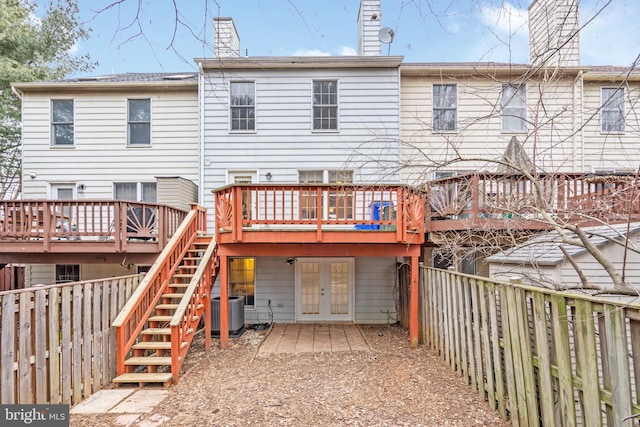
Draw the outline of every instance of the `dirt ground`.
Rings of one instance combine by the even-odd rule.
[[[150,414],[145,414],[138,420],[165,419],[163,426],[359,426],[506,426],[512,425],[502,420],[448,366],[424,347],[414,350],[409,349],[407,331],[397,326],[359,325],[372,351],[364,352],[277,354],[258,355],[257,350],[267,331],[248,330],[239,338],[231,338],[229,350],[219,350],[215,338],[210,352],[204,351],[204,336],[197,336],[186,360],[178,384],[171,386],[169,396]],[[117,414],[72,415],[71,426],[89,427],[115,425]]]

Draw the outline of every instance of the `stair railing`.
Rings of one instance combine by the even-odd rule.
[[[212,239],[200,261],[198,266],[170,322],[171,336],[171,371],[174,383],[178,380],[180,369],[191,344],[200,320],[204,313],[205,319],[205,348],[210,350],[211,340],[210,295],[219,270],[219,259],[217,253],[217,243]]]
[[[187,251],[195,240],[204,223],[203,219],[206,215],[206,211],[203,207],[194,206],[161,253],[144,278],[111,325],[115,328],[116,338],[116,349],[117,375],[125,374],[125,360],[132,347],[136,342],[140,334],[152,313],[161,296],[167,288],[171,278],[178,267]]]

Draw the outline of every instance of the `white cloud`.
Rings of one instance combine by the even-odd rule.
[[[524,32],[525,36],[528,29],[528,13],[527,9],[520,9],[505,1],[500,7],[490,6],[480,6],[480,12],[481,22],[497,33],[503,35],[513,35]]]
[[[300,49],[296,50],[293,54],[295,56],[330,56],[334,55],[341,56],[354,56],[358,54],[355,49],[351,47],[347,46],[341,46],[335,50],[335,53],[324,51],[317,49]]]
[[[593,17],[603,5],[597,1],[590,1],[581,5],[580,15],[581,23],[584,27],[580,34],[580,40],[582,61],[583,65],[613,65],[628,66],[634,61],[640,52],[640,29],[636,21],[628,17],[640,15],[640,5],[636,2],[622,2],[612,3],[597,16]]]

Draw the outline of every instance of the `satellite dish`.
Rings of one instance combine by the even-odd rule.
[[[383,27],[385,28],[380,29],[378,33],[378,37],[380,41],[381,42],[387,44],[393,43],[393,39],[395,34],[392,28],[388,27]]]

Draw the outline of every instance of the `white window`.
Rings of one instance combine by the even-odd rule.
[[[602,88],[601,129],[603,133],[625,133],[624,105],[624,88]]]
[[[51,144],[54,146],[74,146],[74,101],[67,99],[56,99],[51,101],[51,129],[52,139]]]
[[[338,93],[337,89],[338,83],[335,79],[330,81],[313,81],[313,130],[338,130]]]
[[[155,203],[157,199],[156,190],[156,183],[153,182],[149,183],[143,183],[129,182],[127,183],[114,183],[114,199],[117,200],[142,201],[150,203]]]
[[[306,219],[316,219],[318,214],[318,207],[322,207],[325,212],[324,218],[328,214],[329,218],[348,219],[353,218],[353,193],[347,190],[330,191],[327,205],[324,200],[318,200],[316,191],[301,191],[300,200],[301,218]],[[313,170],[309,171],[299,171],[299,183],[309,183],[348,184],[353,183],[353,171],[343,170],[330,170],[326,171],[318,170]]]
[[[231,122],[231,131],[255,131],[255,82],[231,82],[230,87]]]
[[[506,84],[502,86],[501,110],[502,114],[502,132],[527,132],[526,113],[526,85],[522,84],[517,86]]]
[[[147,146],[151,144],[151,122],[150,99],[128,99],[128,145]]]
[[[433,131],[455,131],[457,128],[457,86],[454,84],[433,84]]]

